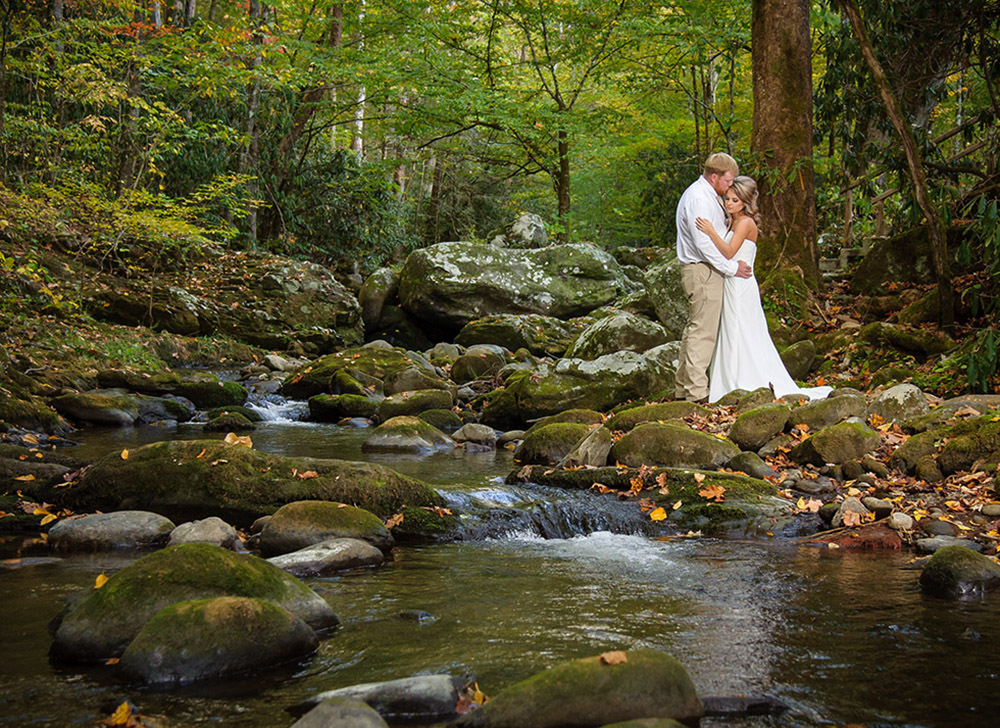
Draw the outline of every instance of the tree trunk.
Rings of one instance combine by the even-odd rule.
[[[757,268],[763,270],[794,265],[800,267],[807,284],[816,289],[820,284],[816,238],[816,217],[812,154],[812,74],[808,0],[752,0],[752,62],[754,106],[752,120],[751,150],[758,163],[761,222]]]
[[[557,212],[561,228],[556,237],[559,242],[566,243],[569,239],[570,187],[570,167],[568,134],[564,128],[558,131],[557,149],[559,162],[559,167],[555,179],[555,189],[557,197]]]
[[[259,131],[257,125],[260,102],[260,80],[258,71],[264,59],[260,50],[255,50],[249,65],[252,76],[247,91],[248,95],[247,114],[245,125],[247,143],[240,160],[240,172],[251,176],[249,189],[251,200],[260,199],[259,174],[258,166],[259,158]],[[262,7],[259,0],[250,0],[249,8],[254,44],[259,47],[263,42],[261,28],[263,17]],[[246,220],[246,233],[249,247],[252,251],[257,248],[258,228],[258,209],[255,201],[251,203]]]
[[[7,43],[9,34],[11,13],[10,0],[0,0],[0,9],[3,13],[3,17],[0,23],[0,145],[0,179],[6,180],[7,158],[4,132],[6,97],[6,65]]]
[[[921,154],[910,125],[904,115],[898,99],[874,53],[873,47],[856,0],[839,0],[841,8],[849,21],[866,63],[878,89],[890,119],[900,138],[907,160],[917,202],[927,221],[939,294],[939,323],[942,328],[950,330],[954,325],[954,291],[951,277],[946,235],[942,220],[929,194]]]
[[[363,161],[364,151],[364,144],[363,140],[366,97],[366,87],[361,85],[358,91],[353,133],[351,147],[357,158],[359,164]],[[363,22],[366,2],[362,0],[359,15],[359,40],[358,47],[359,51],[363,51],[364,47],[364,38],[363,31],[360,27]]]
[[[444,158],[436,158],[433,170],[433,180],[431,184],[430,197],[425,225],[424,243],[428,245],[439,243],[439,224],[441,201],[444,179]]]
[[[184,23],[185,26],[191,26],[195,20],[196,14],[196,4],[197,0],[186,0]]]

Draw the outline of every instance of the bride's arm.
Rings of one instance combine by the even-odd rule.
[[[732,259],[736,255],[750,231],[752,220],[746,217],[739,220],[734,227],[732,237],[728,243],[723,240],[708,220],[704,218],[698,218],[696,222],[698,229],[708,235],[722,255],[728,259]]]

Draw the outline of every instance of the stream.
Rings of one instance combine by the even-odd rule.
[[[702,720],[702,726],[820,726],[843,725],[969,728],[994,725],[1000,696],[1000,595],[956,603],[921,595],[911,553],[854,553],[776,540],[739,541],[708,538],[652,539],[642,535],[643,519],[634,505],[593,494],[503,484],[503,479],[514,467],[509,451],[464,456],[461,451],[422,457],[362,455],[364,429],[300,422],[301,406],[266,407],[267,420],[251,435],[255,448],[274,453],[381,462],[437,487],[451,504],[470,514],[466,539],[443,545],[396,547],[386,565],[306,581],[329,602],[342,622],[310,659],[272,671],[165,691],[116,685],[106,669],[50,663],[48,624],[69,596],[136,559],[137,554],[95,554],[0,570],[3,627],[0,642],[0,726],[95,726],[124,699],[131,699],[145,715],[162,716],[171,728],[202,725],[277,728],[295,722],[286,709],[315,693],[349,685],[429,673],[474,674],[487,696],[558,662],[611,650],[651,647],[670,652],[684,664],[702,695],[770,694],[790,705],[790,711],[778,716]],[[80,431],[75,453],[84,459],[162,439],[205,437],[199,425]],[[47,555],[41,546],[10,536],[0,540],[0,558]]]

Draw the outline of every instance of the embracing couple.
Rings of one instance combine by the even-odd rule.
[[[770,337],[753,269],[758,231],[757,185],[751,177],[740,176],[737,162],[727,153],[714,153],[706,160],[703,173],[682,195],[676,213],[678,261],[681,267],[682,283],[689,305],[689,321],[684,331],[676,380],[676,398],[703,403],[714,402],[737,388],[748,391],[769,386],[776,396],[803,395],[814,399],[827,397],[832,387],[799,388],[789,375]]]

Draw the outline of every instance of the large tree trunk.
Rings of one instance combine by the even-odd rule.
[[[910,125],[875,53],[856,0],[839,0],[842,9],[849,21],[866,63],[879,91],[891,121],[899,136],[906,156],[917,202],[927,221],[939,294],[939,324],[947,330],[954,326],[954,291],[951,276],[946,236],[941,218],[929,194],[921,154]]]
[[[760,165],[758,183],[760,192],[761,230],[757,268],[762,269],[795,265],[800,267],[807,283],[815,289],[820,285],[816,239],[816,216],[812,156],[812,82],[808,0],[752,0],[752,57],[754,106],[752,121],[751,150]]]

